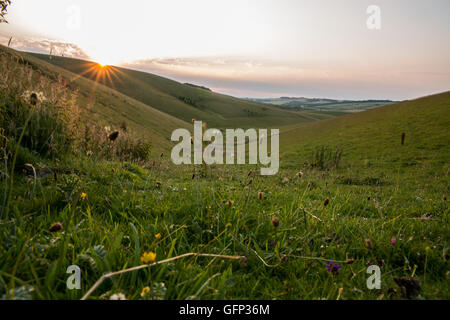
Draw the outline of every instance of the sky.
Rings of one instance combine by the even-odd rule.
[[[0,43],[5,44],[13,36],[12,47],[20,50],[49,53],[51,47],[54,54],[84,58],[104,64],[112,64],[154,73],[180,81],[206,86],[216,91],[240,97],[265,97],[296,96],[344,99],[383,99],[402,100],[450,90],[450,1],[446,0],[255,0],[126,0],[13,0],[7,16],[9,24],[0,24]]]

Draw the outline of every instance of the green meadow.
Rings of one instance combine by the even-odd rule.
[[[340,110],[287,110],[259,102],[242,100],[149,74],[67,58],[23,53],[0,46],[0,299],[109,299],[120,294],[127,299],[381,299],[449,299],[449,208],[448,204],[450,159],[450,92],[348,114]],[[192,119],[202,120],[211,128],[280,128],[280,172],[274,176],[260,176],[258,166],[196,165],[175,166],[170,160],[171,134],[175,128],[192,128]],[[68,290],[66,283],[70,275],[66,271],[72,264],[81,268],[81,290]],[[377,265],[381,272],[381,289],[369,289],[367,267]]]

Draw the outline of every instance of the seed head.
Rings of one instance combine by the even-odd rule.
[[[111,142],[115,142],[119,136],[120,135],[119,131],[115,131],[109,135],[108,138],[110,141]]]
[[[61,231],[63,228],[63,227],[62,223],[58,222],[57,222],[53,224],[52,224],[48,230],[53,233]]]
[[[272,225],[276,228],[279,227],[280,223],[280,221],[278,217],[273,217],[271,221],[272,221]]]

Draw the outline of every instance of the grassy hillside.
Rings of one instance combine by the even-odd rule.
[[[93,62],[55,56],[50,60],[48,55],[32,54],[32,55],[50,63],[92,80],[96,80],[100,83],[150,106],[180,119],[190,122],[193,118],[207,122],[209,127],[221,128],[232,127],[272,127],[301,122],[312,121],[299,113],[280,110],[271,106],[227,96],[187,84],[183,84],[172,80],[151,74],[112,66],[105,66],[102,71],[106,74],[99,74],[99,65]]]
[[[303,149],[307,146],[326,144],[333,145],[340,145],[350,154],[361,159],[376,158],[371,160],[387,161],[398,159],[401,154],[404,159],[421,156],[425,159],[430,159],[450,160],[448,147],[450,137],[447,129],[450,122],[450,92],[439,94],[411,101],[404,102],[338,118],[325,120],[320,122],[287,127],[280,144],[288,149],[296,148]],[[404,146],[400,146],[402,133],[405,133],[406,137]],[[299,135],[304,139],[298,140]]]
[[[139,101],[129,97],[91,80],[82,77],[78,77],[74,74],[64,69],[52,65],[42,60],[25,53],[19,52],[0,46],[0,53],[6,58],[14,57],[18,67],[21,65],[30,65],[34,71],[34,87],[38,86],[39,79],[38,75],[41,74],[47,79],[55,83],[61,82],[70,90],[77,93],[77,105],[81,107],[82,116],[85,120],[92,123],[110,127],[111,130],[118,129],[125,122],[129,129],[137,136],[152,140],[153,146],[158,150],[164,150],[169,148],[170,138],[171,132],[177,128],[191,126],[189,124],[149,106]]]
[[[0,299],[79,299],[89,292],[88,299],[109,299],[120,292],[128,299],[422,299],[449,299],[448,281],[450,232],[448,203],[449,181],[449,92],[359,113],[312,123],[285,125],[281,133],[281,170],[276,176],[261,177],[257,166],[174,166],[166,153],[152,155],[145,162],[107,156],[95,149],[91,156],[82,149],[69,150],[66,146],[77,136],[77,127],[69,126],[60,111],[83,108],[95,83],[82,77],[67,83],[56,78],[76,75],[40,60],[21,55],[14,63],[2,56],[0,103],[0,183]],[[139,119],[140,112],[149,112],[162,124],[182,125],[187,123],[155,110],[149,106],[97,84],[93,97],[106,105],[94,103],[85,121],[102,109],[112,122],[111,111],[121,118],[142,108],[132,119],[135,127],[145,129],[147,119]],[[66,285],[70,264],[81,268],[81,290],[69,290]],[[381,271],[381,290],[367,288],[367,268],[377,264]],[[129,271],[106,280],[92,292],[88,291],[103,274],[135,266],[145,266],[138,271]],[[35,90],[38,82],[50,98],[42,105],[32,103],[28,90]],[[66,90],[70,95],[75,87],[80,88],[80,97],[75,102],[51,91]],[[164,127],[154,122],[150,136],[165,138]],[[122,141],[121,135],[116,142],[106,141],[99,150],[108,151]],[[29,67],[39,74],[28,81]],[[54,124],[56,136],[51,129],[50,138],[43,134]],[[54,153],[43,152],[42,143]],[[18,54],[2,49],[7,54]]]

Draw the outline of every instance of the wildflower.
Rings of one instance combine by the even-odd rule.
[[[297,177],[301,178],[303,176],[303,172],[299,171],[301,172],[299,172],[295,175],[297,175]]]
[[[157,239],[160,239],[161,237],[161,233],[159,233],[155,235],[156,240]]]
[[[161,185],[162,183],[158,181],[156,182],[156,186],[157,188],[161,187]]]
[[[284,179],[283,177],[282,183],[285,184],[289,182],[289,178],[285,177]]]
[[[124,294],[122,293],[116,293],[118,294],[113,294],[110,298],[110,300],[127,300]]]
[[[370,239],[366,239],[365,242],[366,248],[371,249],[373,248],[373,245]]]
[[[326,268],[328,271],[336,275],[338,274],[342,267],[336,262],[332,261],[328,261]]]
[[[85,200],[87,196],[87,194],[83,192],[83,194],[82,192],[80,196],[82,200]]]
[[[140,295],[142,296],[140,297],[144,297],[150,292],[150,288],[148,287],[144,287],[142,290]]]
[[[258,192],[258,197],[257,195],[258,200],[261,200],[263,197],[263,193],[262,192]]]
[[[271,221],[272,221],[272,225],[276,228],[279,227],[280,223],[280,221],[278,217],[273,217]]]
[[[144,252],[141,257],[140,259],[142,264],[149,264],[153,263],[156,259],[156,253],[150,252]]]
[[[397,240],[397,239],[393,237],[391,240],[391,245],[395,245],[395,244]]]
[[[326,198],[324,201],[323,205],[326,207],[329,203],[330,202],[329,198]]]
[[[229,200],[226,202],[226,204],[229,208],[230,207],[233,205],[233,201]]]
[[[52,224],[48,230],[51,232],[58,232],[62,230],[63,228],[63,227],[62,223],[58,222],[57,222],[53,224]]]

